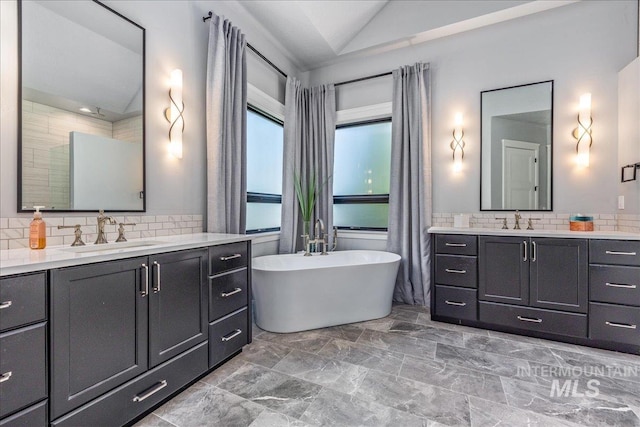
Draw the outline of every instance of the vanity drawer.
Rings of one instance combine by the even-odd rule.
[[[479,304],[479,320],[486,323],[499,325],[514,328],[560,335],[587,338],[587,317],[585,314],[561,312],[557,311],[516,306],[512,305],[487,302],[480,301]]]
[[[222,272],[248,266],[248,257],[249,253],[248,244],[251,242],[244,241],[235,243],[220,245],[209,248],[210,263],[209,274],[213,276]]]
[[[46,317],[46,273],[42,272],[41,273],[18,276],[7,277],[0,279],[0,331],[4,331],[19,326],[44,320]]]
[[[604,302],[627,305],[640,306],[640,267],[616,266],[590,265],[590,301]]]
[[[450,318],[470,320],[474,321],[477,320],[477,290],[435,285],[435,313],[439,316],[450,317]]]
[[[477,288],[477,257],[449,255],[436,255],[435,279],[435,283],[439,285],[448,285],[465,287],[470,288]]]
[[[248,319],[247,308],[244,308],[209,325],[209,367],[211,368],[218,364],[233,354],[242,349],[242,347],[248,343]]]
[[[444,234],[437,234],[435,239],[436,245],[436,253],[442,254],[463,255],[477,255],[477,236],[471,235],[460,235],[452,234],[448,235]]]
[[[0,382],[0,395],[2,399],[0,406],[0,418],[47,397],[46,364],[46,323],[40,323],[0,335]]]
[[[209,277],[209,323],[223,316],[248,305],[248,268],[242,268],[242,269],[215,276]]]
[[[601,264],[625,265],[634,266],[640,266],[640,241],[605,240],[590,240],[589,255],[590,263]]]
[[[111,426],[124,425],[174,393],[202,374],[207,371],[207,342],[200,344],[165,363],[121,386],[88,403],[74,411],[52,422],[51,426]]]
[[[0,427],[44,427],[48,425],[47,418],[48,420],[47,413],[48,413],[47,406],[47,401],[43,401],[0,421]]]
[[[589,304],[589,322],[590,332],[589,336],[591,339],[631,344],[640,346],[640,308],[606,304],[594,303]]]

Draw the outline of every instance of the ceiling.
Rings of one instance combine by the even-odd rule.
[[[579,0],[421,0],[272,0],[266,1],[238,0],[239,5],[258,22],[284,48],[289,59],[303,71],[307,71],[344,60],[355,55],[365,55],[426,42],[439,38],[572,3]]]

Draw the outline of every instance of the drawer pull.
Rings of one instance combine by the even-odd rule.
[[[448,273],[462,274],[466,274],[467,271],[465,270],[447,269],[444,270]]]
[[[144,263],[140,266],[145,270],[145,286],[144,290],[140,291],[142,297],[148,296],[149,292],[149,267],[145,264]]]
[[[517,319],[521,321],[529,322],[534,323],[542,323],[543,321],[542,319],[534,318],[530,318],[521,316],[517,316]]]
[[[166,380],[162,380],[156,385],[152,387],[145,392],[141,395],[137,395],[133,398],[133,402],[141,402],[158,392],[164,388],[168,385]]]
[[[447,243],[449,242],[445,243],[445,246],[452,247],[465,247],[468,245],[464,243]]]
[[[10,307],[12,305],[12,301],[6,301],[1,303],[0,304],[0,309],[4,309]]]
[[[467,304],[463,302],[459,302],[453,301],[445,300],[445,304],[449,305],[458,306],[462,307],[467,305]]]
[[[157,276],[156,286],[153,287],[154,294],[160,292],[161,288],[161,279],[160,264],[156,261],[154,261],[153,264],[157,269]]]
[[[229,292],[223,292],[219,295],[224,298],[229,297],[238,293],[242,292],[242,289],[240,288],[235,288],[233,291]]]
[[[635,289],[638,287],[635,285],[622,284],[610,283],[608,282],[604,284],[607,286],[617,288]]]
[[[607,250],[605,253],[609,255],[620,255],[631,256],[635,256],[638,254],[635,252],[629,252],[611,251]]]
[[[242,330],[238,329],[237,328],[234,332],[229,335],[221,337],[221,341],[224,342],[230,341],[232,339],[242,334]]]
[[[236,259],[241,257],[243,255],[239,254],[235,254],[228,256],[224,256],[220,257],[221,262],[222,261],[226,261]]]
[[[630,329],[636,330],[636,325],[623,324],[619,323],[612,322],[606,321],[605,324],[609,326],[621,328]]]
[[[0,383],[2,383],[9,380],[12,375],[12,372],[10,371],[0,375]]]

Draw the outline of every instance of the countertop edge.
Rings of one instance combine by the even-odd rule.
[[[183,250],[194,249],[231,243],[254,240],[252,235],[223,234],[219,233],[198,233],[187,235],[165,236],[154,238],[128,239],[129,242],[156,240],[162,243],[151,246],[132,247],[124,248],[116,248],[98,253],[78,253],[68,252],[70,245],[49,247],[41,250],[19,249],[0,250],[0,277],[43,271],[51,269],[69,267],[137,257]]]
[[[589,232],[581,231],[559,230],[528,230],[524,229],[518,230],[508,229],[510,230],[483,228],[466,228],[444,227],[430,227],[427,231],[431,234],[451,234],[474,235],[511,236],[571,238],[611,240],[631,240],[640,241],[640,233],[636,233],[615,231],[593,231]]]

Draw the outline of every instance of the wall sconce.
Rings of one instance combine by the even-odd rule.
[[[589,165],[590,148],[592,144],[592,123],[593,121],[591,115],[591,94],[589,93],[581,95],[578,116],[578,127],[573,132],[573,137],[577,140],[576,149],[576,162],[579,166],[588,167]]]
[[[171,125],[169,129],[169,138],[170,142],[169,149],[170,153],[177,158],[182,159],[182,134],[184,130],[184,120],[183,115],[184,109],[184,105],[182,97],[182,70],[176,69],[171,72],[171,78],[169,94],[170,102],[170,107],[165,110],[165,116]]]
[[[452,135],[453,135],[453,139],[450,144],[450,148],[452,149],[453,165],[454,172],[460,172],[462,169],[462,161],[464,157],[464,148],[466,144],[463,139],[464,135],[464,132],[462,128],[463,118],[462,113],[456,113],[455,118],[455,126]]]

